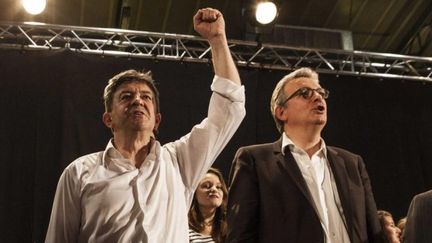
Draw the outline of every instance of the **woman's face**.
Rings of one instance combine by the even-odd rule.
[[[221,206],[223,200],[223,196],[222,184],[217,175],[208,172],[200,182],[196,191],[196,197],[198,204],[200,208],[215,209]]]
[[[395,225],[392,217],[388,216],[384,216],[384,228],[383,230],[386,236],[386,237],[390,243],[400,243],[400,240],[401,230],[397,227]]]

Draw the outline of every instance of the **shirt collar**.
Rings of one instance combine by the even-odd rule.
[[[121,160],[126,160],[120,152],[114,147],[113,138],[111,138],[108,143],[103,153],[102,158],[102,162],[104,166],[108,166],[112,159]],[[152,142],[149,154],[148,154],[146,159],[153,161],[155,160],[160,149],[160,145],[158,141],[152,138]],[[126,164],[130,165],[130,162]]]
[[[121,158],[123,157],[120,153],[114,146],[113,142],[113,138],[111,138],[108,143],[103,153],[102,162],[104,166],[107,166],[110,161],[109,158]]]
[[[283,155],[285,155],[285,153],[284,149],[288,146],[291,152],[294,152],[299,150],[303,151],[301,148],[297,147],[291,139],[287,136],[285,132],[283,132],[282,137],[282,146],[281,150]],[[326,159],[327,157],[327,152],[326,145],[323,139],[321,137],[320,139],[320,148],[317,152],[317,153],[322,152],[325,157]]]

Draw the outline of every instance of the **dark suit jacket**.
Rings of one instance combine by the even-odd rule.
[[[403,237],[403,243],[432,243],[432,230],[431,226],[432,222],[432,190],[417,195],[413,198],[408,212],[406,225]]]
[[[249,146],[240,148],[237,152],[230,175],[230,188],[228,200],[228,231],[227,242],[293,243],[312,243],[324,242],[324,233],[317,213],[306,183],[291,153],[281,154],[281,139],[274,143]],[[380,237],[381,227],[377,217],[377,211],[368,175],[361,157],[342,149],[328,146],[328,159],[334,176],[347,225],[347,231],[352,243],[381,242]]]

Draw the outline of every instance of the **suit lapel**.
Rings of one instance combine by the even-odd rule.
[[[282,139],[280,139],[273,144],[273,149],[276,155],[277,163],[281,170],[285,171],[286,173],[292,180],[303,194],[310,204],[314,209],[318,217],[321,218],[318,209],[317,209],[309,190],[301,172],[294,158],[290,152],[286,153],[283,155],[281,151],[282,143]]]
[[[352,239],[352,219],[352,208],[350,196],[349,183],[347,176],[347,169],[344,160],[337,154],[339,153],[330,147],[327,147],[328,155],[328,159],[334,178],[337,188],[338,193],[347,227],[347,231]]]

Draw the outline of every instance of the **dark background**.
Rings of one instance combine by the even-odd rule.
[[[103,111],[102,93],[108,79],[118,72],[131,68],[152,70],[161,94],[162,121],[159,138],[162,144],[176,139],[185,134],[206,115],[211,81],[213,74],[211,65],[84,55],[67,51],[34,51],[0,50],[0,105],[1,109],[0,130],[0,242],[42,242],[45,234],[57,181],[64,168],[78,156],[104,149],[111,134],[101,121]],[[432,143],[432,112],[431,103],[432,85],[414,81],[374,79],[320,74],[321,85],[332,91],[328,100],[329,120],[323,134],[327,144],[346,148],[363,156],[370,176],[378,208],[392,212],[396,220],[405,215],[412,196],[432,188],[432,156],[430,151]],[[227,177],[233,156],[239,146],[274,141],[279,137],[269,111],[269,100],[275,84],[286,72],[241,68],[240,72],[246,91],[246,118],[215,164]]]

